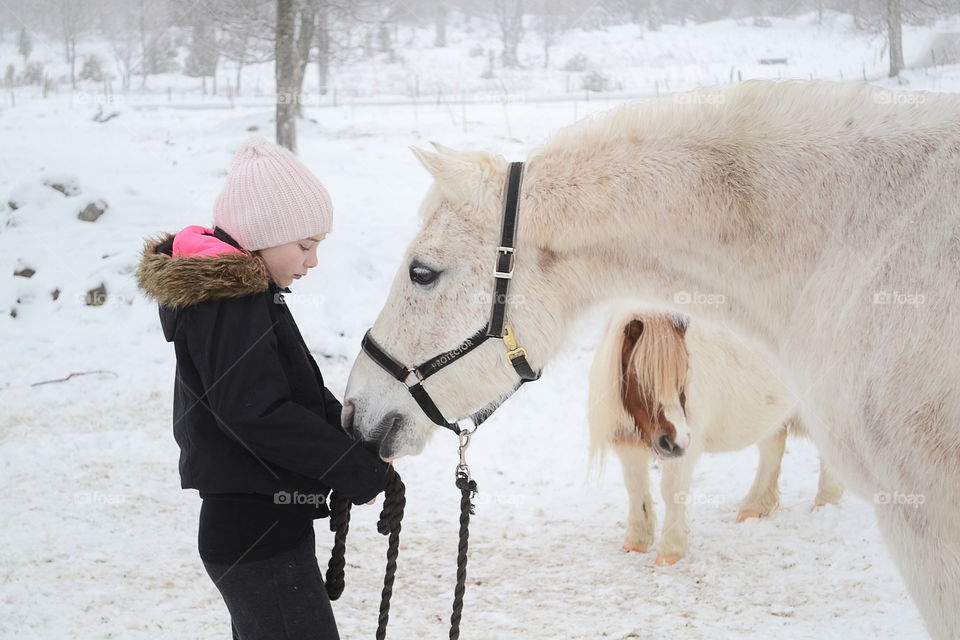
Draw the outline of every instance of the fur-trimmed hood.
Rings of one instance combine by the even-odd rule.
[[[181,254],[174,257],[174,241],[179,234],[166,233],[146,240],[136,273],[139,289],[162,305],[176,310],[216,299],[240,297],[270,290],[270,281],[266,266],[260,257],[241,249],[237,245],[221,239],[221,231],[217,229],[217,234],[203,234],[207,246],[202,254]],[[218,252],[217,245],[223,245]]]

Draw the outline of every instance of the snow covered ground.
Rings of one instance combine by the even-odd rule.
[[[120,105],[120,116],[104,124],[91,121],[96,106],[60,94],[0,109],[0,320],[0,484],[0,636],[13,638],[229,638],[227,612],[195,553],[199,498],[179,489],[176,448],[170,429],[175,354],[160,332],[156,307],[138,294],[132,276],[144,236],[211,221],[211,211],[233,149],[256,130],[272,137],[271,109],[139,110]],[[480,429],[468,456],[481,490],[472,524],[463,638],[793,638],[926,638],[921,621],[880,539],[870,504],[847,495],[840,505],[810,512],[819,468],[815,448],[803,441],[790,441],[784,463],[782,508],[770,517],[735,525],[736,504],[748,489],[755,467],[755,451],[704,457],[696,472],[689,556],[673,567],[654,567],[652,554],[620,553],[627,499],[615,458],[601,471],[587,469],[586,374],[603,317],[599,312],[586,319],[540,384],[527,386]],[[293,287],[290,304],[331,388],[340,396],[362,335],[377,314],[416,222],[416,208],[430,181],[405,147],[437,140],[453,147],[492,149],[517,160],[556,129],[617,101],[539,102],[517,99],[498,104],[310,107],[300,127],[300,157],[325,181],[336,207],[335,231],[321,247],[319,267]],[[455,574],[458,493],[452,484],[457,441],[443,431],[420,457],[397,462],[409,490],[389,633],[393,638],[440,637],[446,633]],[[355,508],[348,549],[347,590],[334,607],[344,638],[369,637],[375,629],[386,542],[373,526],[380,507]],[[960,90],[960,67],[906,73],[910,89]],[[97,222],[77,221],[76,212],[97,199],[109,205]],[[84,293],[103,282],[107,290],[104,306],[86,306]],[[318,523],[318,555],[325,564],[332,536]],[[104,371],[50,384],[32,385],[84,371]],[[73,185],[66,196],[44,185],[44,181]],[[9,275],[26,266],[37,271],[30,279]]]

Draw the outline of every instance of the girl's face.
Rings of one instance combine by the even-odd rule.
[[[257,252],[264,261],[271,279],[279,288],[287,287],[295,280],[306,275],[309,269],[314,267],[318,263],[316,254],[319,243],[325,239],[326,234],[319,235],[273,247],[262,249]]]

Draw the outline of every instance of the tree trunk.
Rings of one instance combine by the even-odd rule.
[[[141,53],[141,72],[142,78],[141,89],[146,88],[147,72],[147,59],[148,55],[147,50],[144,1],[140,0],[139,5],[139,22]]]
[[[238,65],[236,75],[236,83],[235,95],[239,96],[241,92],[242,71],[244,64],[244,60],[246,56],[248,47],[247,43],[249,36],[247,32],[244,32],[241,41],[239,54],[237,57],[237,63]]]
[[[293,81],[296,87],[297,97],[295,104],[295,110],[297,117],[302,117],[302,89],[306,66],[309,62],[310,52],[313,46],[317,8],[317,0],[308,0],[300,16],[300,28],[296,38],[296,47],[297,63],[295,67],[295,77]]]
[[[436,31],[435,40],[435,47],[446,47],[447,45],[446,31],[447,13],[447,8],[443,0],[437,4],[435,11],[435,27]]]
[[[506,0],[498,3],[500,11],[499,19],[500,23],[503,43],[502,64],[506,67],[519,67],[518,52],[518,46],[523,34],[523,0]]]
[[[277,11],[275,53],[276,99],[276,135],[277,143],[295,153],[297,149],[296,140],[296,110],[294,102],[298,88],[294,83],[297,73],[296,46],[294,34],[295,28],[294,0],[277,0]]]
[[[320,95],[326,95],[328,91],[330,59],[330,41],[328,29],[329,3],[325,0],[323,0],[318,4],[317,19],[317,27],[316,32],[318,56],[317,60],[318,72],[318,88]]]
[[[902,29],[901,0],[887,0],[887,14],[890,68],[889,71],[889,78],[898,77],[904,66],[903,52]]]
[[[67,43],[68,59],[70,66],[70,71],[71,85],[73,89],[76,89],[76,73],[75,69],[76,55],[76,38],[74,37],[69,38]]]

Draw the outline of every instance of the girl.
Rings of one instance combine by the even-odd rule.
[[[146,241],[137,275],[140,288],[159,303],[160,320],[166,341],[174,343],[177,360],[172,430],[181,451],[179,465],[182,489],[197,489],[202,499],[198,540],[199,556],[230,611],[233,637],[243,640],[340,638],[315,553],[313,519],[328,515],[326,500],[332,488],[357,504],[369,503],[384,489],[391,467],[340,428],[341,405],[329,391],[282,297],[288,286],[317,265],[316,249],[330,231],[332,211],[329,195],[317,178],[288,151],[257,137],[239,148],[214,209],[215,228],[193,226]]]

